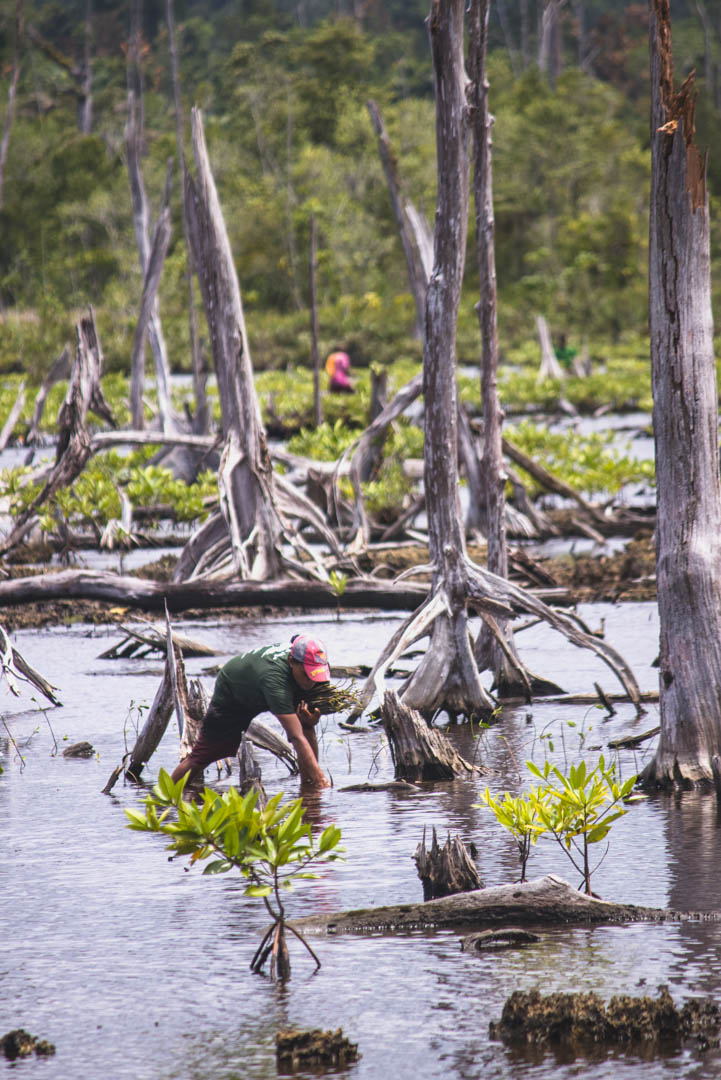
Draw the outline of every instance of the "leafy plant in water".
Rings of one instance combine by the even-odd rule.
[[[583,761],[570,768],[568,777],[546,760],[542,770],[531,762],[526,763],[528,768],[542,783],[535,795],[536,809],[541,825],[559,844],[574,866],[582,875],[585,892],[591,894],[591,870],[589,858],[589,847],[607,838],[612,823],[627,812],[623,804],[630,795],[637,779],[636,774],[622,784],[617,781],[615,764],[606,765],[602,754],[593,770]]]
[[[521,866],[521,882],[526,882],[526,867],[532,846],[545,831],[545,827],[541,822],[538,810],[538,793],[533,791],[524,796],[513,797],[506,791],[502,800],[494,798],[487,787],[480,804],[473,804],[479,807],[486,807],[491,810],[498,822],[511,832],[517,844]]]
[[[282,979],[290,978],[290,963],[286,941],[286,930],[297,936],[320,968],[320,961],[300,932],[287,922],[281,892],[290,890],[296,880],[317,877],[308,867],[341,858],[340,829],[335,825],[327,826],[315,844],[310,824],[304,822],[304,807],[301,799],[282,805],[282,793],[277,794],[263,808],[257,807],[258,793],[254,788],[244,797],[233,787],[222,795],[206,787],[197,803],[185,801],[182,796],[187,776],[174,784],[168,773],[161,769],[157,783],[145,801],[145,811],[126,809],[130,829],[164,834],[170,841],[166,849],[190,857],[191,865],[208,859],[203,874],[219,874],[236,868],[248,882],[244,895],[263,900],[272,921],[251,961],[251,971],[260,972],[271,954],[270,976]]]

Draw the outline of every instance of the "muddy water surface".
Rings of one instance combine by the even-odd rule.
[[[488,1027],[513,989],[594,990],[602,995],[651,993],[666,982],[675,1000],[710,994],[721,1000],[721,923],[699,922],[548,931],[537,945],[480,958],[462,953],[455,933],[312,939],[323,965],[320,971],[291,942],[292,980],[283,988],[247,970],[266,920],[262,907],[243,896],[241,882],[231,875],[209,878],[168,859],[161,839],[128,832],[123,808],[137,805],[144,793],[119,781],[111,797],[99,794],[157,688],[162,666],[158,660],[100,661],[98,655],[119,639],[118,630],[77,626],[15,634],[14,644],[58,689],[64,708],[43,711],[27,689],[18,700],[0,688],[0,713],[23,755],[23,763],[0,723],[0,820],[4,823],[0,856],[0,1034],[19,1026],[56,1044],[57,1056],[0,1066],[47,1080],[179,1080],[276,1077],[275,1034],[283,1026],[342,1028],[363,1055],[357,1064],[334,1075],[369,1080],[390,1075],[402,1080],[540,1077],[719,1077],[721,1053],[685,1053],[649,1061],[632,1054],[591,1061],[519,1057],[488,1038]],[[419,900],[422,894],[412,858],[425,826],[475,842],[481,876],[488,885],[515,880],[518,871],[514,844],[477,803],[483,788],[522,790],[527,758],[569,764],[622,734],[647,730],[658,722],[655,706],[641,719],[625,705],[610,720],[596,707],[535,704],[504,712],[498,725],[477,737],[464,725],[446,729],[465,756],[479,754],[491,772],[486,779],[437,785],[416,796],[342,792],[344,785],[392,778],[394,768],[380,732],[346,735],[333,717],[323,723],[322,756],[336,786],[308,808],[319,827],[334,821],[341,826],[348,861],[325,868],[319,881],[302,883],[289,898],[289,912],[299,914]],[[720,908],[721,833],[715,799],[690,795],[643,801],[613,828],[609,853],[593,879],[596,891],[607,898],[647,905],[706,911]],[[580,612],[594,630],[604,623],[607,639],[626,656],[644,689],[654,689],[658,629],[654,605],[591,606]],[[518,636],[528,666],[577,692],[599,682],[608,693],[616,690],[615,678],[603,664],[539,626]],[[327,643],[334,663],[371,662],[398,623],[395,619],[372,615],[352,617],[314,616],[306,621]],[[179,631],[217,647],[217,663],[245,647],[289,638],[298,621],[276,620],[175,625]],[[531,877],[554,870],[576,885],[579,877],[558,848],[541,843],[528,866]],[[260,754],[266,788],[296,796],[297,784],[273,758]],[[148,775],[177,762],[177,731],[169,728]],[[66,760],[54,749],[82,739],[92,742],[96,754],[87,760]],[[641,768],[649,748],[619,758],[624,777]],[[188,674],[201,676],[208,660],[188,660]]]

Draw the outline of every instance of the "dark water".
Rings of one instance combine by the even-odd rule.
[[[161,838],[128,832],[123,808],[137,805],[143,793],[119,782],[110,798],[99,793],[133,735],[139,707],[149,707],[161,676],[159,660],[99,661],[98,655],[119,639],[117,630],[77,626],[14,635],[16,648],[58,688],[65,707],[43,711],[27,689],[18,700],[0,686],[0,816],[4,841],[0,849],[0,1035],[19,1025],[57,1045],[56,1057],[0,1065],[0,1070],[48,1080],[275,1078],[275,1033],[284,1026],[341,1028],[363,1054],[358,1064],[334,1075],[366,1079],[391,1076],[406,1080],[538,1077],[716,1077],[721,1075],[721,1053],[685,1053],[652,1062],[628,1054],[593,1062],[521,1059],[488,1038],[488,1027],[513,989],[594,990],[601,995],[650,992],[667,983],[675,1000],[709,994],[721,997],[721,923],[700,922],[549,931],[537,945],[480,958],[462,953],[456,934],[314,938],[321,971],[291,942],[292,980],[283,988],[247,969],[267,920],[261,905],[244,897],[241,882],[230,875],[210,879],[167,859]],[[627,706],[609,721],[596,707],[536,705],[506,712],[498,725],[475,740],[465,725],[447,729],[464,755],[479,754],[492,773],[485,779],[436,786],[419,796],[343,793],[344,784],[392,778],[392,763],[381,733],[345,735],[331,717],[321,735],[322,758],[336,785],[308,809],[317,825],[340,824],[348,861],[323,869],[320,880],[301,884],[287,901],[290,914],[420,900],[422,894],[412,857],[425,827],[474,841],[486,885],[512,881],[518,873],[514,844],[487,812],[474,806],[487,782],[493,790],[522,789],[528,757],[568,764],[623,733],[646,730],[658,723],[655,707],[639,720]],[[642,801],[613,827],[609,854],[593,879],[598,894],[618,901],[699,911],[719,909],[720,819],[715,798],[687,795]],[[643,689],[654,689],[657,625],[654,605],[593,606],[579,612],[594,629],[605,619],[606,636],[632,664]],[[538,626],[518,636],[528,666],[573,690],[588,690],[596,680],[609,693],[617,687],[607,667]],[[369,615],[337,620],[329,616],[303,620],[326,640],[334,663],[372,662],[398,621]],[[243,647],[288,638],[300,626],[289,620],[175,624],[178,631],[218,647],[217,663]],[[557,847],[541,843],[529,862],[530,877],[553,871],[578,885],[578,876]],[[297,783],[268,755],[260,754],[267,790],[297,795]],[[97,752],[90,760],[71,760],[54,753],[53,733],[59,747],[86,738]],[[149,774],[177,761],[177,732],[169,728]],[[648,749],[620,757],[624,777],[640,769],[649,753]],[[189,660],[188,674],[201,674],[208,660]],[[7,738],[5,722],[22,752],[24,764]]]

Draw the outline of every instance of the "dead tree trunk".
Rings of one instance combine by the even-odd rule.
[[[432,596],[439,604],[432,625],[429,648],[404,691],[403,702],[426,713],[446,708],[453,713],[489,715],[494,706],[481,681],[470,644],[466,602],[467,581],[464,532],[458,497],[457,391],[455,365],[456,328],[464,265],[469,195],[468,115],[466,97],[468,82],[464,66],[464,0],[433,0],[429,21],[435,80],[438,193],[434,239],[434,266],[427,291],[426,326],[423,360],[423,389],[425,405],[424,474],[429,531],[429,549],[433,569]]]
[[[433,826],[433,837],[430,851],[426,847],[426,831],[424,827],[423,838],[414,855],[418,875],[422,882],[424,901],[484,888],[475,864],[466,846],[458,835],[451,839],[450,832],[443,848],[438,845],[436,830]]]
[[[480,299],[477,307],[481,334],[481,392],[483,419],[483,472],[487,536],[487,566],[491,572],[505,578],[508,574],[508,556],[506,534],[505,482],[507,478],[503,468],[502,439],[503,414],[498,391],[498,344],[495,254],[495,228],[492,181],[492,118],[489,111],[486,63],[490,0],[475,0],[471,5],[470,44],[472,123],[474,150],[474,187],[477,251],[479,271]],[[486,623],[482,624],[474,649],[480,671],[490,669],[494,676],[493,688],[505,697],[529,694],[530,675],[521,675],[521,664],[515,649],[512,631],[507,620],[497,620],[497,630],[505,637],[506,649],[501,649],[494,634]],[[513,665],[507,660],[510,652],[515,660]]]
[[[425,318],[425,301],[428,278],[414,233],[404,207],[399,180],[397,162],[379,108],[375,102],[371,99],[367,104],[373,128],[378,140],[379,151],[385,175],[393,212],[404,252],[411,294],[414,298],[416,311],[415,328],[415,336],[419,339],[423,337]]]
[[[468,762],[458,754],[443,733],[429,726],[419,713],[403,704],[395,692],[390,690],[385,693],[382,710],[383,722],[395,768],[395,779],[415,783],[419,781],[441,781],[454,780],[458,775],[468,776],[477,775],[483,771],[481,767]]]
[[[19,386],[15,401],[0,431],[0,451],[4,450],[11,436],[16,423],[21,413],[25,403],[26,393],[24,379]]]
[[[207,368],[199,343],[195,305],[195,294],[193,273],[192,254],[189,243],[185,194],[186,163],[183,148],[183,122],[175,31],[174,0],[167,0],[167,13],[169,40],[169,52],[172,81],[176,135],[176,149],[181,179],[181,198],[183,229],[187,256],[186,278],[188,289],[189,332],[195,403],[195,411],[193,419],[193,433],[198,434],[207,434],[210,429],[210,410],[207,398]]]
[[[71,368],[69,345],[66,345],[61,353],[54,361],[49,372],[45,377],[36,396],[32,418],[26,438],[26,443],[31,444],[37,442],[39,437],[39,429],[48,393],[55,383],[70,376]]]
[[[91,308],[89,316],[81,320],[76,329],[77,344],[75,361],[67,393],[58,418],[59,437],[56,452],[56,462],[42,489],[29,505],[17,518],[10,534],[0,545],[0,554],[5,553],[20,542],[35,523],[38,509],[54,495],[57,490],[69,486],[82,471],[92,453],[91,439],[86,422],[87,413],[90,408],[115,427],[115,421],[102,393],[100,378],[102,367],[102,353],[95,323],[94,313]]]
[[[125,138],[137,246],[143,280],[147,277],[151,256],[151,246],[148,202],[142,175],[141,162],[144,131],[143,85],[141,63],[141,37],[140,22],[141,0],[132,0],[132,22],[128,52],[128,84],[127,118]],[[170,374],[166,348],[158,309],[157,298],[153,296],[148,323],[148,336],[154,358],[159,419],[163,432],[176,430],[170,398]],[[144,423],[142,401],[144,378],[144,349],[134,354],[131,375],[131,402],[132,422],[135,429],[142,430]]]
[[[16,0],[15,25],[15,31],[12,66],[8,96],[8,103],[0,146],[0,209],[3,204],[3,189],[4,173],[11,131],[14,119],[17,88],[19,79],[21,62],[21,50],[24,27],[24,0]]]
[[[705,180],[706,162],[695,147],[693,72],[677,93],[674,89],[669,0],[651,0],[650,44],[652,85],[652,179],[650,225],[650,333],[657,490],[656,557],[660,636],[659,684],[661,732],[656,755],[641,777],[647,786],[713,786],[712,756],[721,752],[721,606],[721,493],[710,280],[708,195]]]
[[[316,223],[315,213],[311,213],[310,226],[310,258],[309,267],[310,289],[310,321],[311,343],[311,362],[313,378],[313,391],[314,421],[316,428],[322,424],[322,415],[320,377],[320,358],[318,340],[319,336],[316,285],[317,258],[316,254],[317,246]]]

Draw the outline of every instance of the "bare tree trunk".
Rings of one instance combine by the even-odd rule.
[[[69,345],[66,345],[61,353],[54,361],[49,372],[45,377],[36,396],[32,418],[26,438],[28,444],[35,443],[39,437],[39,429],[48,393],[55,383],[70,376],[71,369]]]
[[[84,135],[89,135],[92,130],[92,113],[93,103],[92,92],[93,80],[91,46],[92,42],[92,0],[87,0],[84,30],[83,59],[80,77],[81,92],[78,104],[78,123],[79,129]]]
[[[15,104],[21,64],[21,51],[24,28],[24,0],[16,0],[15,31],[12,68],[8,94],[8,104],[0,146],[0,209],[3,204],[3,191],[4,173],[9,143],[10,135],[15,114]]]
[[[547,78],[551,87],[554,87],[559,74],[561,61],[560,52],[560,12],[567,0],[543,0],[544,4],[541,20],[541,27],[538,54],[538,68]]]
[[[467,583],[465,537],[458,495],[457,387],[455,365],[456,328],[464,268],[469,195],[469,173],[467,92],[468,82],[464,66],[464,0],[433,0],[429,20],[435,79],[438,192],[434,239],[434,265],[426,298],[426,330],[423,358],[423,388],[425,407],[424,474],[429,530],[429,550],[433,569],[432,588],[433,598],[442,601],[445,610],[434,619],[428,650],[404,691],[404,703],[426,714],[442,708],[456,714],[489,714],[494,706],[481,682],[470,644],[466,600]]]
[[[91,309],[89,317],[82,319],[76,328],[77,345],[75,361],[67,393],[58,417],[58,439],[55,464],[39,493],[17,518],[9,535],[0,545],[0,555],[17,545],[33,525],[39,508],[52,497],[57,490],[69,486],[81,472],[92,454],[91,441],[86,422],[87,413],[90,408],[115,427],[114,418],[103,396],[100,384],[100,376],[102,369],[102,353],[95,323],[94,314]]]
[[[714,87],[713,38],[713,29],[711,21],[706,10],[704,0],[695,0],[695,5],[702,25],[704,38],[704,78],[705,90],[712,102],[715,98]]]
[[[314,422],[316,427],[320,426],[322,422],[321,392],[320,385],[320,358],[318,340],[318,321],[316,287],[316,271],[317,267],[316,254],[317,243],[315,215],[313,211],[310,221],[310,319],[311,341],[311,358],[313,377]]]
[[[410,288],[416,306],[415,335],[419,340],[423,336],[427,282],[427,275],[403,203],[396,159],[379,109],[376,103],[370,99],[367,104],[372,124],[378,140],[379,151],[385,174],[392,207],[405,257]]]
[[[433,827],[431,849],[426,849],[426,831],[424,827],[423,839],[414,855],[418,875],[422,882],[424,901],[484,888],[479,873],[466,846],[458,835],[451,840],[450,833],[443,848],[439,846],[435,827]]]
[[[220,400],[225,447],[219,475],[223,513],[229,528],[236,575],[261,580],[278,576],[281,565],[280,547],[281,523],[274,496],[272,468],[253,380],[253,373],[237,276],[207,153],[200,110],[194,108],[191,117],[197,180],[186,174],[186,198],[190,240],[209,326]]]
[[[144,135],[144,100],[141,61],[141,36],[140,23],[142,0],[133,0],[130,39],[128,51],[128,86],[127,119],[125,138],[137,246],[143,280],[147,274],[151,248],[148,202],[142,175],[141,161]],[[156,297],[152,304],[148,326],[148,337],[154,359],[158,410],[162,431],[172,431],[177,429],[172,410],[170,391],[170,373],[167,354]],[[135,359],[135,365],[131,373],[131,399],[133,427],[141,431],[144,425],[142,405],[144,374],[144,350]]]
[[[15,402],[10,411],[0,432],[0,453],[5,448],[24,406],[26,394],[25,389],[25,381],[23,380],[18,389]]]
[[[538,372],[537,381],[545,377],[563,379],[563,372],[553,350],[546,320],[544,316],[538,314],[536,321],[541,352],[541,361]]]
[[[502,436],[503,413],[498,392],[498,345],[495,255],[495,229],[492,181],[492,119],[488,105],[488,83],[486,70],[489,0],[473,0],[471,11],[469,59],[472,82],[471,100],[473,109],[474,185],[476,232],[480,295],[478,310],[482,344],[481,371],[481,390],[484,447],[483,472],[487,530],[487,566],[491,572],[505,578],[508,574],[508,561],[504,488],[507,478],[503,467]],[[486,623],[482,624],[474,651],[480,670],[491,669],[494,674],[494,685],[503,696],[515,696],[528,691],[528,681],[519,677],[519,660],[513,668],[507,660],[508,650],[515,651],[510,623],[498,619],[498,629],[506,639],[506,649],[500,649],[495,636]]]
[[[712,757],[721,751],[721,511],[716,385],[710,288],[709,221],[704,159],[695,147],[693,73],[676,93],[674,89],[669,0],[650,0],[652,182],[650,224],[650,315],[653,409],[658,504],[656,534],[658,600],[660,619],[660,661],[659,672],[661,732],[656,756],[642,776],[646,785],[689,786],[713,783]]]
[[[210,411],[206,394],[207,370],[199,344],[196,312],[192,257],[188,236],[187,214],[185,200],[185,190],[186,162],[183,147],[183,117],[180,90],[174,16],[174,0],[167,0],[167,13],[169,36],[169,49],[173,91],[176,134],[176,148],[181,178],[181,198],[183,229],[187,256],[186,277],[188,292],[189,331],[195,402],[195,412],[193,420],[193,430],[195,434],[207,434],[210,429]]]

